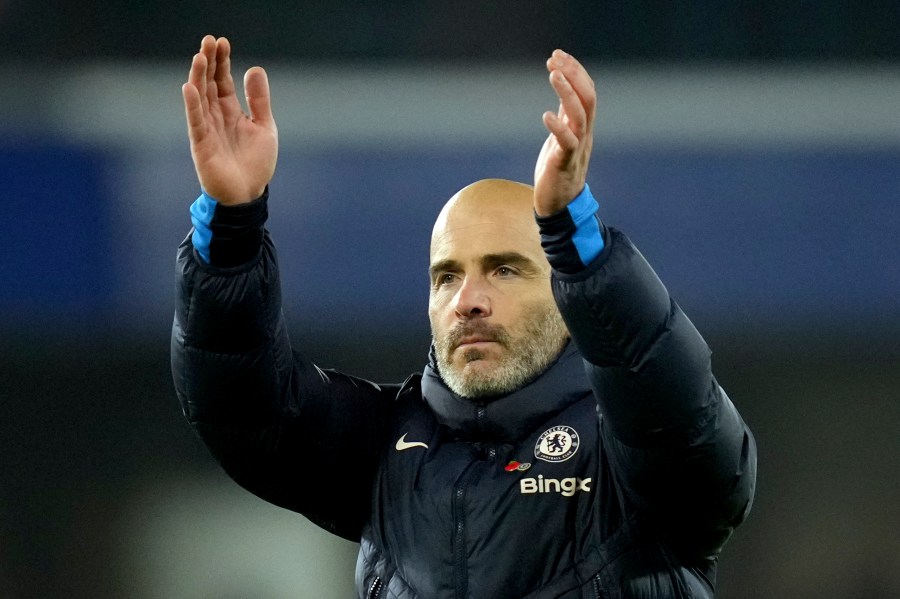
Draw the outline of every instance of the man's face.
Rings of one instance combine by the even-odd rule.
[[[488,181],[474,184],[461,192],[445,208],[435,226],[431,248],[429,315],[438,364],[442,378],[453,391],[464,397],[479,397],[503,394],[517,389],[535,377],[558,355],[568,335],[552,296],[549,280],[550,269],[540,245],[538,230],[533,218],[529,187],[508,182]],[[491,201],[497,193],[513,194],[502,201]]]

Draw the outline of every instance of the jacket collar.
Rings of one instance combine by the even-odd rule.
[[[422,394],[440,423],[466,438],[513,441],[527,434],[551,416],[562,411],[576,401],[591,393],[581,356],[570,340],[557,358],[541,375],[523,387],[506,395],[483,400],[462,398],[448,388],[438,372],[433,347],[430,353],[430,360],[423,373]]]

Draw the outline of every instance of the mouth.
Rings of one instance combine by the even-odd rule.
[[[478,347],[478,346],[490,343],[497,343],[497,341],[491,337],[481,336],[468,336],[460,339],[456,346],[457,349],[462,348]]]

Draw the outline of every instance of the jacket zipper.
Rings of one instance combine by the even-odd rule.
[[[466,478],[467,470],[454,486],[452,503],[454,518],[453,545],[453,556],[455,575],[456,596],[461,598],[466,596],[467,590],[466,527],[464,508]]]
[[[477,460],[470,463],[457,480],[453,488],[452,505],[452,510],[454,522],[453,537],[453,554],[456,597],[463,599],[468,596],[467,532],[467,526],[465,504],[466,493],[469,482],[475,471]],[[476,408],[476,428],[481,431],[486,415],[486,408],[484,404],[478,404]],[[496,449],[492,448],[487,453],[492,459],[496,454]],[[485,459],[482,454],[481,459]]]
[[[592,583],[594,594],[595,599],[605,599],[605,594],[602,589],[600,579],[600,575],[598,572],[592,579]]]
[[[465,503],[466,493],[469,482],[475,470],[476,462],[471,462],[460,476],[453,488],[452,505],[452,511],[454,520],[453,539],[453,554],[455,577],[456,597],[462,599],[468,596],[467,533],[467,525]]]
[[[377,599],[380,597],[382,588],[383,588],[384,584],[383,580],[377,575],[373,580],[367,592],[366,599]]]
[[[457,598],[466,598],[468,591],[468,568],[466,556],[467,550],[466,530],[465,499],[467,487],[475,462],[471,462],[457,480],[454,486],[452,498],[453,530],[452,540],[455,585]],[[480,404],[476,406],[476,427],[479,431],[486,415],[486,407]]]

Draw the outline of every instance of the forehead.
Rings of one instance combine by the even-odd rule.
[[[539,263],[546,261],[540,242],[539,231],[529,204],[525,205],[460,203],[446,206],[435,224],[431,242],[431,262],[448,259],[461,261],[477,259],[487,254],[519,253]]]

